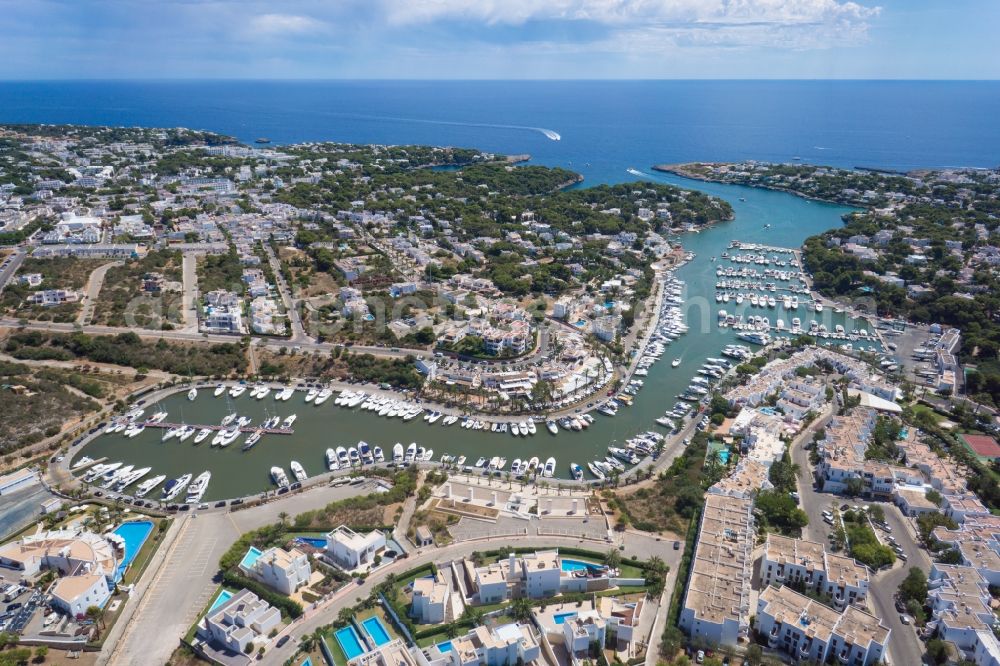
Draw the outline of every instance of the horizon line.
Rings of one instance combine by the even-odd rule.
[[[539,83],[562,82],[572,83],[581,82],[617,83],[700,82],[812,82],[835,83],[899,83],[912,82],[935,83],[999,83],[1000,78],[917,78],[901,77],[875,78],[829,77],[825,78],[807,77],[722,77],[618,78],[436,78],[356,77],[182,77],[106,77],[54,78],[0,78],[0,84],[29,83],[178,83],[217,82],[320,83],[350,83],[373,82],[396,83]]]

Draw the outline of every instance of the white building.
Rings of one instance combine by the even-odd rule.
[[[977,632],[984,630],[991,631],[998,621],[991,607],[992,599],[989,590],[989,583],[973,567],[933,563],[928,583],[928,604],[931,609],[932,619],[937,625],[937,635],[964,650],[973,650],[977,641]]]
[[[413,581],[412,594],[411,614],[420,624],[437,624],[445,622],[446,611],[450,602],[451,588],[445,577],[439,573],[436,577],[417,578]]]
[[[607,623],[600,613],[593,611],[585,611],[565,620],[563,624],[563,631],[564,645],[573,662],[577,663],[591,658],[591,644],[596,642],[601,648],[605,646]]]
[[[245,652],[247,645],[261,637],[265,637],[280,625],[281,619],[280,612],[248,590],[243,589],[215,610],[209,613],[199,624],[197,632],[200,637],[207,641],[241,653]]]
[[[801,539],[795,539],[769,533],[763,551],[760,568],[760,588],[772,585],[801,585],[808,589],[827,595],[831,598],[836,608],[842,609],[849,604],[862,603],[867,595],[869,583],[868,569],[850,558],[827,552],[822,544]]]
[[[242,563],[239,568],[249,576],[274,589],[286,595],[290,595],[301,586],[307,584],[312,573],[308,558],[304,553],[294,548],[290,552],[278,547],[273,547],[266,550],[258,556],[251,566],[245,568]]]
[[[61,574],[52,589],[52,602],[54,607],[75,617],[84,614],[89,606],[102,606],[110,597],[118,562],[112,543],[95,533],[61,530],[35,534],[3,545],[0,549],[0,569],[8,569],[20,580],[32,580],[45,569]]]
[[[749,634],[750,596],[750,579],[752,575],[752,547],[754,535],[751,500],[732,496],[711,494],[706,496],[691,572],[678,625],[692,640],[719,645],[734,646]]]
[[[515,664],[530,664],[542,658],[540,640],[529,624],[512,623],[489,628],[482,626],[476,627],[463,636],[451,640],[451,649],[443,653],[437,645],[424,650],[420,660],[423,666],[511,666]]]
[[[326,535],[327,539],[326,556],[339,566],[349,570],[372,564],[374,558],[377,553],[385,548],[386,544],[385,536],[381,531],[375,530],[365,535],[358,534],[342,525]]]
[[[51,602],[54,608],[62,611],[72,617],[84,617],[89,606],[103,607],[111,595],[107,577],[102,573],[87,573],[85,574],[60,578],[51,589]]]
[[[804,661],[823,663],[833,659],[846,666],[868,666],[883,660],[891,630],[880,623],[878,618],[854,606],[849,606],[841,613],[788,588],[769,586],[759,596],[755,628],[758,634],[766,639],[768,648],[783,652],[797,662]]]
[[[34,471],[28,468],[23,469],[1,476],[0,477],[0,496],[11,493],[16,491],[39,483],[38,476]]]

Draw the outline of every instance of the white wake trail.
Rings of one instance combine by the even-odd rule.
[[[333,112],[327,111],[328,115],[368,120],[429,124],[437,125],[499,129],[505,129],[519,131],[527,131],[540,133],[547,138],[553,141],[561,141],[561,134],[551,129],[539,127],[507,124],[502,124],[456,121],[390,116],[386,116],[366,114]]]

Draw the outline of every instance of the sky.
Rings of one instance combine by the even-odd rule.
[[[1000,24],[1000,0],[280,0],[0,0],[0,79],[470,79],[815,78],[1000,79],[1000,47],[995,33]]]

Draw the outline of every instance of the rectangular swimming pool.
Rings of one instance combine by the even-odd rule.
[[[376,646],[381,646],[391,641],[390,635],[378,617],[374,616],[362,621],[362,626],[374,642]]]
[[[124,541],[124,554],[122,560],[117,569],[116,578],[120,579],[124,572],[134,559],[151,532],[154,524],[150,521],[135,521],[122,524],[113,531]]]
[[[325,549],[327,545],[327,538],[309,537],[296,537],[296,540],[308,545],[321,549]]]
[[[575,612],[563,612],[565,613],[554,614],[554,620],[555,624],[560,625],[564,624],[567,618],[575,617],[579,613]]]
[[[452,643],[450,640],[437,644],[437,648],[438,648],[440,652],[445,653],[452,651]]]
[[[362,644],[359,637],[353,627],[347,626],[335,632],[335,638],[348,661],[365,653],[365,649]]]
[[[248,569],[252,567],[262,553],[258,548],[251,546],[241,561],[240,566]]]

